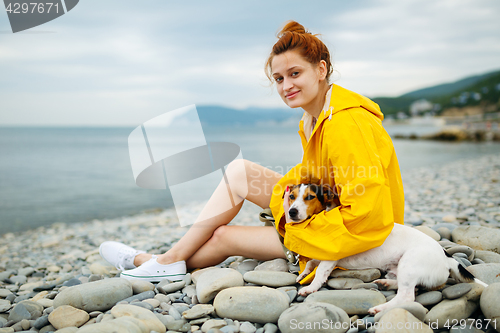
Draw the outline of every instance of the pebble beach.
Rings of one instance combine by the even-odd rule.
[[[143,281],[132,282],[118,277],[120,272],[100,257],[98,247],[103,241],[116,240],[151,253],[165,253],[188,229],[179,226],[173,209],[114,219],[69,224],[59,223],[18,233],[8,233],[0,236],[0,332],[56,332],[60,333],[87,332],[153,333],[178,332],[230,333],[319,332],[500,332],[500,187],[500,156],[487,155],[477,159],[457,161],[443,166],[412,169],[403,174],[405,194],[405,224],[416,228],[434,239],[479,279],[488,284],[486,288],[476,283],[460,283],[450,278],[446,284],[432,291],[421,289],[416,290],[416,301],[373,316],[368,315],[368,308],[391,300],[396,290],[382,290],[372,281],[384,275],[377,269],[353,270],[348,271],[334,270],[323,289],[306,297],[297,296],[301,285],[295,282],[298,268],[281,259],[263,262],[251,258],[231,257],[219,265],[191,272],[180,282],[162,281],[156,284]],[[263,225],[258,219],[259,207],[246,203],[232,224]],[[194,205],[192,211],[195,216],[202,207]]]

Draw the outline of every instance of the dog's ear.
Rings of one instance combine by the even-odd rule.
[[[322,187],[322,195],[325,207],[332,207],[334,204],[335,194],[331,187],[327,184],[323,184]]]
[[[299,185],[289,185],[289,192],[292,192],[295,187]],[[286,191],[286,189],[283,193],[282,198],[283,199],[285,195]]]

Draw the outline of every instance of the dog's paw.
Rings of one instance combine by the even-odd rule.
[[[368,313],[373,316],[380,312],[384,311],[386,308],[386,307],[382,305],[378,305],[378,306],[373,307],[369,309],[368,308]]]
[[[302,296],[306,297],[308,295],[317,291],[318,289],[313,287],[312,288],[310,284],[309,286],[301,288],[298,292],[299,295]]]
[[[307,274],[301,274],[296,278],[296,282],[298,283],[307,276],[305,275]]]
[[[384,279],[377,279],[372,282],[382,287],[387,290],[392,289],[397,289],[397,282],[396,280]]]

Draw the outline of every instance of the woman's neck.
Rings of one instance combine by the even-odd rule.
[[[325,101],[325,97],[327,93],[330,88],[330,85],[325,82],[320,89],[318,94],[314,100],[310,103],[302,108],[308,113],[316,119],[318,119],[319,116],[323,108]]]

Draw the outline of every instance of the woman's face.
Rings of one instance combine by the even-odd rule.
[[[278,92],[285,103],[292,108],[300,107],[307,109],[307,105],[312,105],[320,92],[320,82],[325,79],[326,73],[326,66],[323,61],[316,65],[312,64],[305,59],[296,51],[287,51],[274,57],[271,63],[272,75],[276,83]]]

